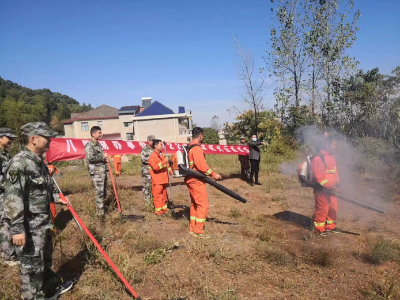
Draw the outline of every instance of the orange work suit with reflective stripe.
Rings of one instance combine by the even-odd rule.
[[[191,198],[190,217],[190,231],[195,233],[200,234],[204,233],[204,227],[207,216],[209,205],[206,187],[205,183],[198,179],[190,176],[185,177],[185,182],[189,190]],[[203,150],[200,146],[196,146],[189,150],[188,158],[191,170],[192,169],[197,171],[212,177],[214,174],[208,165],[205,159],[205,155]],[[189,144],[192,145],[193,143]]]
[[[167,206],[167,193],[168,175],[168,171],[170,171],[170,168],[168,168],[168,159],[162,154],[154,150],[150,156],[148,161],[150,173],[152,181],[152,185],[153,201],[155,209],[155,215],[161,215],[168,211]]]
[[[315,215],[314,219],[315,229],[318,232],[323,232],[327,229],[332,230],[336,227],[337,211],[337,198],[317,189],[314,189],[315,203]],[[314,157],[311,163],[311,168],[313,172],[313,175],[317,183],[326,188],[330,189],[340,182],[339,181],[335,157],[324,150],[322,150],[318,153],[324,157],[325,165],[319,156]]]
[[[121,155],[114,155],[113,157],[112,155],[114,168],[115,174],[117,176],[119,176],[121,173]]]

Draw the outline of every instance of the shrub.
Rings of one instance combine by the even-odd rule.
[[[396,258],[397,254],[397,250],[394,245],[390,242],[382,239],[379,239],[375,244],[371,244],[369,247],[369,252],[366,256],[366,260],[371,263],[374,264],[380,264],[382,263]]]

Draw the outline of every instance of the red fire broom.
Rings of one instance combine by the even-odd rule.
[[[68,205],[68,208],[80,227],[82,228],[92,241],[110,266],[125,285],[126,287],[133,296],[136,299],[141,300],[141,299],[122,274],[112,261],[110,258],[98,242],[91,233],[86,226],[72,207],[71,205]],[[53,180],[59,190],[59,195],[61,199],[67,202],[67,200],[60,189],[57,183],[53,177]],[[115,186],[114,184],[114,188],[115,190]]]

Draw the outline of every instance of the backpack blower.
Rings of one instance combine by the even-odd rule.
[[[236,193],[216,182],[211,178],[200,172],[190,169],[188,158],[188,153],[192,148],[200,145],[194,144],[194,145],[182,146],[182,150],[177,151],[174,155],[172,155],[171,159],[173,163],[173,177],[175,178],[191,176],[211,185],[222,192],[243,203],[248,201]]]

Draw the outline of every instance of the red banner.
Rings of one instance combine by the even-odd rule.
[[[84,147],[91,139],[74,139],[52,138],[50,148],[46,155],[48,162],[84,159],[85,157]],[[142,148],[146,146],[146,142],[124,141],[103,140],[99,141],[105,152],[111,155],[137,155],[141,153]],[[246,155],[250,154],[248,146],[232,145],[220,145],[202,144],[201,146],[206,154],[223,154]],[[188,144],[176,143],[170,143],[166,142],[167,154],[171,154],[181,149],[182,145],[186,145]]]

